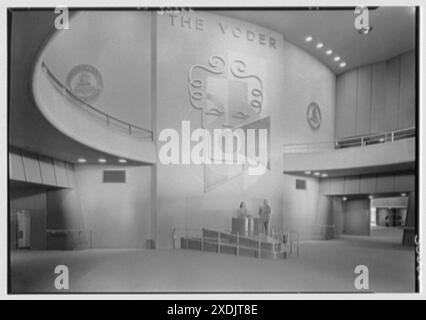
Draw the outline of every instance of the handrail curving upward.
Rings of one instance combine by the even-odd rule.
[[[151,130],[134,125],[110,115],[96,108],[77,96],[62,83],[54,74],[48,67],[45,62],[41,62],[41,67],[46,73],[50,81],[55,88],[60,94],[77,102],[96,114],[101,116],[105,118],[108,127],[113,121],[125,127],[128,134],[132,136],[144,139],[153,139],[153,133]]]

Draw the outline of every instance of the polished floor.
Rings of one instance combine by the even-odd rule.
[[[267,260],[186,250],[140,250],[96,249],[80,251],[14,251],[11,255],[11,287],[13,293],[46,292],[59,292],[54,287],[55,274],[54,269],[58,264],[66,265],[69,270],[69,292],[331,292],[356,292],[354,285],[354,268],[358,265],[366,265],[369,271],[369,292],[413,292],[415,280],[415,260],[413,247],[404,247],[399,244],[398,231],[373,232],[371,237],[346,236],[335,240],[301,242],[300,257],[283,260]]]

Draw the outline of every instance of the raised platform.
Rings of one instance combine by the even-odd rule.
[[[220,253],[221,254],[230,254],[238,256],[245,256],[268,259],[287,259],[293,252],[293,244],[288,236],[281,241],[269,236],[261,234],[256,237],[242,236],[232,233],[202,228],[200,236],[189,235],[180,238],[180,248]]]

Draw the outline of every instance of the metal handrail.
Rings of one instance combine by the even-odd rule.
[[[229,243],[223,244],[221,235],[231,236],[235,238],[236,241],[234,245],[236,247],[237,257],[239,254],[240,248],[246,248],[246,246],[240,244],[240,239],[243,238],[249,239],[253,241],[257,239],[258,243],[258,258],[261,258],[262,247],[261,234],[256,237],[243,236],[238,233],[233,233],[228,231],[224,231],[210,228],[206,229],[210,231],[217,232],[217,238],[205,237],[203,233],[204,228],[199,229],[189,228],[172,228],[172,246],[174,251],[176,248],[177,231],[183,231],[186,239],[190,238],[188,231],[195,231],[200,238],[201,242],[201,251],[203,251],[204,241],[210,241],[218,243],[218,253],[220,253],[222,245],[229,245]],[[299,233],[294,231],[286,231],[274,229],[276,236],[278,233],[278,238],[273,236],[272,237],[279,242],[282,243],[285,236],[286,241],[285,244],[289,252],[292,257],[294,249],[296,252],[296,256],[299,257],[299,246],[300,240]]]
[[[362,147],[374,144],[387,143],[415,137],[416,135],[416,127],[407,127],[409,128],[398,129],[393,131],[389,131],[369,134],[365,135],[358,135],[344,138],[339,140],[325,141],[301,143],[295,143],[283,144],[284,148],[289,148],[292,150],[290,151],[283,150],[289,153],[300,151],[305,151],[307,152],[320,149],[320,150],[333,149],[331,148],[337,149],[355,147]]]
[[[93,248],[93,230],[89,229],[46,229],[46,234],[50,234],[53,235],[57,234],[78,233],[87,233],[88,237],[88,248]]]
[[[127,122],[110,115],[98,109],[82,99],[77,96],[58,79],[46,64],[45,62],[42,62],[41,65],[42,68],[46,73],[49,79],[52,83],[55,88],[61,94],[68,97],[89,109],[95,113],[105,117],[107,125],[108,126],[112,120],[121,124],[125,126],[128,130],[128,135],[133,135],[137,131],[141,131],[148,134],[148,138],[153,139],[153,132],[150,130]]]

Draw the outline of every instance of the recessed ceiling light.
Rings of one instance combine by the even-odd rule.
[[[100,163],[106,163],[107,161],[107,160],[103,158],[99,158],[98,161]]]
[[[125,159],[119,159],[118,162],[121,163],[127,163],[127,160]]]
[[[307,42],[311,42],[313,38],[311,37],[313,36],[309,36],[305,38],[306,43]]]
[[[341,59],[340,56],[335,56],[333,60],[337,62],[338,61]]]
[[[323,173],[322,175],[321,173],[321,177],[327,177],[329,175],[327,173]]]
[[[367,34],[372,31],[373,27],[371,26],[367,26],[369,27],[365,27],[358,30],[358,33],[361,34]]]
[[[326,51],[327,56],[328,55],[330,55],[334,52],[330,49]]]
[[[79,158],[76,160],[80,163],[86,163],[86,159],[84,158]]]
[[[318,43],[316,46],[317,49],[319,49],[323,47],[324,46],[323,43]]]
[[[347,197],[343,197],[342,199],[343,201],[347,201]]]
[[[304,173],[308,175],[312,174],[311,173],[311,171],[305,171]]]
[[[314,172],[315,177],[316,176],[320,176],[322,174],[319,172]]]
[[[346,66],[346,63],[344,62],[342,62],[338,65],[343,68],[344,67]]]
[[[401,193],[401,197],[404,197],[408,195],[405,193]]]

